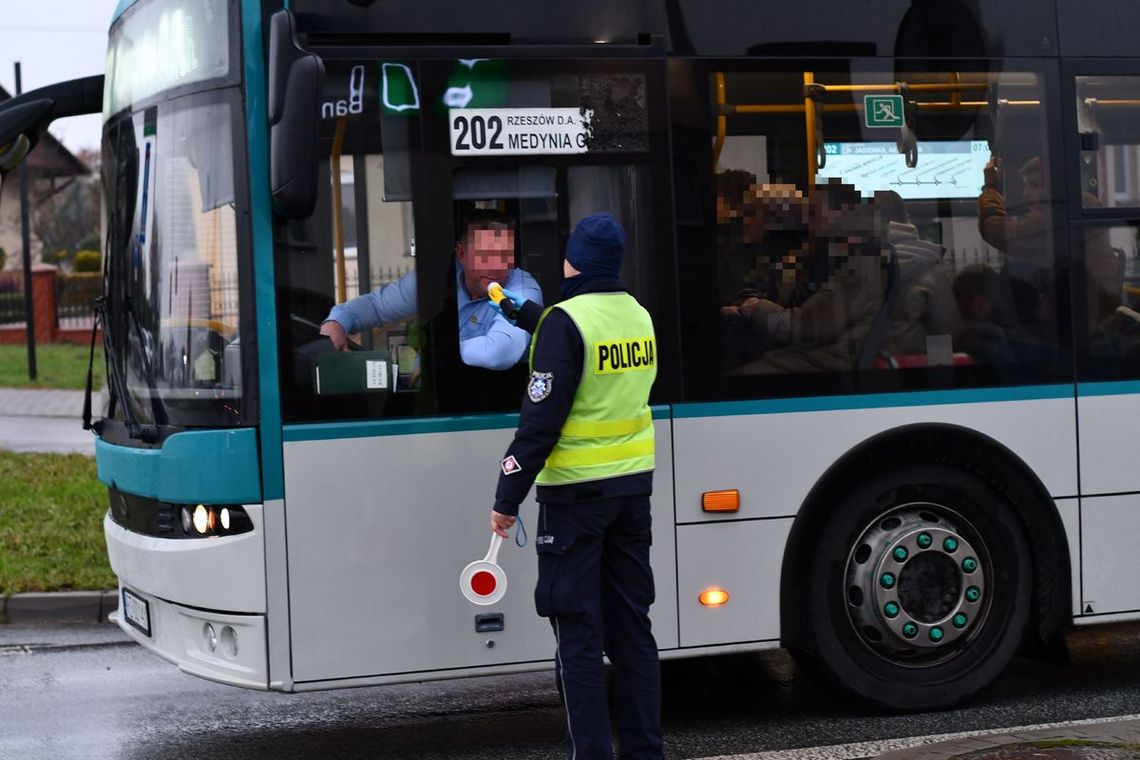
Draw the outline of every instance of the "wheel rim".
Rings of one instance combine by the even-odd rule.
[[[872,651],[894,664],[925,667],[943,662],[961,652],[983,628],[992,595],[992,567],[987,549],[977,530],[960,514],[934,503],[911,503],[885,512],[868,524],[852,547],[846,563],[845,606],[855,636]]]

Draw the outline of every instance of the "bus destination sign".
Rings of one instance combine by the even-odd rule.
[[[449,113],[451,154],[457,156],[480,155],[546,155],[587,153],[588,149],[592,111],[575,108],[478,108],[474,109],[451,109]]]

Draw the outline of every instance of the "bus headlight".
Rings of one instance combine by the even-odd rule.
[[[195,529],[199,534],[204,535],[208,532],[210,525],[213,521],[210,518],[210,511],[202,504],[198,504],[193,511],[193,525]]]
[[[161,538],[182,539],[198,539],[241,534],[254,531],[254,525],[250,516],[241,504],[172,503],[120,491],[112,486],[108,489],[110,518],[120,527],[135,533]]]
[[[248,514],[240,505],[211,505],[199,504],[194,506],[184,505],[180,508],[182,535],[188,538],[198,538],[232,535],[252,531],[254,526]]]

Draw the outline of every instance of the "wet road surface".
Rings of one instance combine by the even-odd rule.
[[[556,758],[562,746],[563,716],[550,672],[407,684],[295,695],[246,691],[193,678],[133,644],[112,626],[0,627],[0,757],[39,758],[381,758]],[[666,748],[669,758],[695,758],[1062,721],[1135,713],[1140,702],[1140,624],[1076,630],[1069,636],[1073,665],[1056,666],[1020,659],[997,684],[961,710],[899,717],[876,714],[800,674],[784,651],[664,663]]]

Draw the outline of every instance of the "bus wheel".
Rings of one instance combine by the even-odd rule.
[[[847,492],[818,538],[821,543],[812,561],[810,628],[818,663],[844,686],[866,701],[893,710],[925,710],[949,707],[971,696],[997,677],[1017,653],[1029,614],[1032,579],[1029,544],[1016,512],[999,489],[971,471],[948,466],[924,465],[871,478]]]

